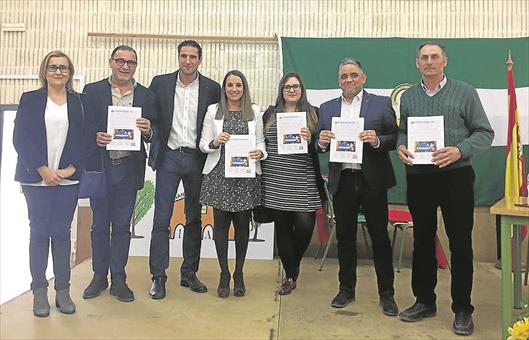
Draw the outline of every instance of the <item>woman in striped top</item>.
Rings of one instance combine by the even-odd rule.
[[[278,293],[282,295],[288,295],[296,287],[296,283],[299,273],[301,259],[310,242],[315,222],[315,211],[322,206],[321,201],[324,196],[323,187],[315,145],[315,130],[318,118],[317,109],[309,104],[301,78],[297,73],[288,73],[281,79],[275,106],[270,106],[265,112],[263,118],[265,129],[265,136],[268,158],[262,162],[262,204],[271,210],[274,219],[277,247],[286,274]],[[307,118],[307,127],[302,128],[300,134],[309,144],[309,153],[299,154],[278,154],[277,127],[276,112],[306,112]]]

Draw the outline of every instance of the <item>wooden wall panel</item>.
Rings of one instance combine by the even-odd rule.
[[[271,37],[277,34],[285,36],[328,37],[417,37],[440,38],[471,37],[514,37],[529,36],[529,6],[527,0],[367,0],[361,1],[339,0],[332,1],[246,0],[177,1],[123,0],[101,1],[89,0],[2,0],[0,4],[0,23],[2,27],[0,34],[0,75],[36,75],[41,58],[52,49],[62,49],[73,59],[78,74],[83,74],[88,83],[109,75],[107,63],[110,51],[118,44],[130,44],[138,51],[141,62],[135,78],[147,86],[154,75],[173,71],[177,68],[176,51],[178,40],[88,37],[88,32],[136,33],[176,35]],[[240,69],[248,76],[254,101],[264,107],[275,101],[277,82],[281,75],[278,42],[200,41],[204,49],[204,60],[200,71],[220,82],[227,71],[234,68]],[[10,80],[2,78],[0,82],[0,103],[7,104],[16,103],[24,90],[34,89],[36,83],[19,80]],[[24,32],[10,32],[4,30],[9,23],[24,23]]]

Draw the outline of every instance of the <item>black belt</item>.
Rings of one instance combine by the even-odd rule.
[[[345,173],[358,174],[362,173],[362,170],[360,169],[356,169],[346,168],[348,169],[344,169],[343,168],[342,173]]]
[[[197,152],[197,150],[193,148],[185,147],[178,147],[174,149],[170,149],[173,151],[185,153],[193,153]]]
[[[127,156],[128,157],[124,157],[116,159],[112,159],[110,160],[112,165],[119,165],[123,163],[127,160],[128,160],[129,157]]]

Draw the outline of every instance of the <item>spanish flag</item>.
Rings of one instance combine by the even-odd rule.
[[[514,76],[513,73],[513,63],[510,50],[507,63],[508,109],[508,125],[507,146],[506,150],[507,154],[505,178],[505,196],[518,197],[525,195],[527,184],[525,176],[525,169],[523,153],[523,146],[521,141],[520,126],[516,97]]]

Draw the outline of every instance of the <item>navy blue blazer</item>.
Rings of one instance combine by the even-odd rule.
[[[395,113],[392,107],[390,98],[388,97],[370,94],[363,90],[363,94],[360,113],[360,117],[364,117],[364,130],[375,130],[380,142],[379,148],[374,148],[368,143],[364,143],[362,169],[364,180],[367,187],[374,190],[387,190],[396,184],[394,172],[389,155],[389,151],[395,149],[397,140],[398,130]],[[318,137],[321,130],[331,130],[332,121],[332,117],[339,117],[341,114],[342,96],[323,103],[320,107],[318,126]],[[338,191],[342,167],[342,163],[329,162],[328,185],[329,192],[334,195]]]
[[[155,93],[155,107],[158,114],[158,118],[156,122],[157,134],[151,141],[151,145],[148,164],[155,170],[159,167],[162,158],[166,148],[172,125],[173,117],[175,92],[178,71],[169,74],[165,74],[154,77],[149,88]],[[199,144],[203,126],[204,119],[208,106],[219,102],[220,98],[221,88],[218,83],[204,76],[199,73],[199,87],[197,117],[197,130],[196,151],[200,152]],[[203,161],[205,161],[207,155],[203,154]],[[197,173],[201,173],[201,169],[199,169]]]
[[[85,105],[85,111],[90,112],[90,117],[93,117],[91,131],[94,148],[90,155],[86,166],[88,170],[101,170],[101,158],[106,169],[110,166],[110,161],[109,152],[103,147],[98,147],[95,143],[96,133],[101,131],[106,132],[108,123],[108,106],[112,106],[112,101],[111,86],[107,77],[97,82],[87,84],[84,88],[83,102]],[[133,103],[133,107],[142,107],[142,117],[146,118],[150,120],[153,133],[151,141],[157,133],[154,123],[157,115],[154,106],[154,94],[150,90],[138,83],[134,90]],[[135,163],[131,168],[133,172],[125,176],[134,188],[139,189],[143,187],[145,175],[146,159],[147,155],[142,141],[140,151],[131,151],[129,162]],[[144,142],[149,142],[149,141],[142,137]]]
[[[40,166],[48,166],[47,144],[45,120],[45,111],[48,95],[47,88],[23,93],[21,97],[16,115],[13,137],[13,143],[18,155],[15,176],[15,180],[24,183],[36,183],[43,180],[37,171]],[[69,124],[66,141],[60,160],[59,169],[66,168],[71,164],[76,168],[76,172],[67,179],[78,180],[84,167],[86,152],[86,137],[81,99],[79,95],[67,92],[67,111]]]

